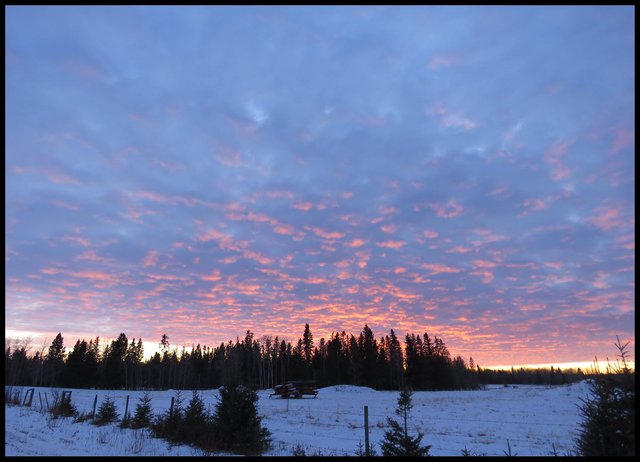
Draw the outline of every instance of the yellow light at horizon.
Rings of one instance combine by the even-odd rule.
[[[563,369],[576,369],[580,368],[583,372],[591,372],[596,365],[593,360],[588,362],[571,362],[557,363],[535,364],[508,365],[486,366],[481,366],[482,369],[493,370],[509,370],[513,369],[517,370],[521,368],[526,369],[550,369],[551,367]],[[598,361],[599,370],[603,372],[606,371],[607,365],[606,361],[602,362]],[[635,361],[627,361],[627,364],[630,369],[635,370]],[[609,361],[612,366],[615,364],[615,361]]]

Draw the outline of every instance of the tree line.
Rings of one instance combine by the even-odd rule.
[[[437,336],[405,334],[403,346],[393,330],[377,339],[367,324],[358,335],[336,332],[316,342],[307,323],[302,336],[294,343],[278,337],[264,336],[257,340],[253,332],[247,330],[245,336],[212,348],[198,344],[190,350],[171,348],[168,335],[164,334],[159,344],[160,350],[145,361],[142,338],[128,340],[124,332],[101,349],[99,338],[77,341],[67,354],[62,333],[57,334],[45,354],[44,349],[30,356],[28,345],[7,345],[5,352],[5,385],[16,385],[80,388],[129,389],[196,389],[215,388],[230,384],[241,384],[254,389],[265,389],[294,380],[313,380],[320,387],[342,384],[364,386],[379,390],[400,390],[408,388],[416,390],[474,389],[490,383],[562,384],[584,379],[581,370],[525,370],[497,371],[481,369],[470,357],[468,361],[459,356],[452,357],[443,340]]]

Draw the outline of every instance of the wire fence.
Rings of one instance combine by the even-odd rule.
[[[363,440],[365,430],[363,409],[343,408],[338,403],[335,410],[319,408],[327,402],[292,400],[279,408],[272,405],[261,410],[261,417],[273,434],[274,441],[282,450],[293,451],[306,448],[324,455],[353,455]],[[433,421],[418,419],[417,424],[411,423],[410,428],[427,435],[422,444],[431,444],[431,452],[440,455],[462,455],[462,449],[454,450],[447,446],[447,441],[466,442],[475,448],[486,446],[495,448],[496,442],[503,440],[507,449],[507,440],[529,446],[552,446],[547,432],[541,437],[530,430],[526,438],[519,435],[504,437],[502,425],[528,429],[546,427],[557,428],[570,435],[575,426],[567,423],[544,420],[500,420],[468,417],[454,415],[449,417],[438,414]],[[26,393],[31,395],[31,407],[45,413],[62,390],[27,387],[11,387],[12,393],[22,394],[26,402]],[[71,401],[81,413],[95,412],[95,406],[111,394],[107,391],[75,390],[70,394]],[[378,438],[388,429],[387,418],[398,418],[393,411],[388,413],[372,412],[369,408],[369,430],[372,437]],[[150,393],[152,409],[155,414],[169,409],[171,400],[175,393],[163,392],[162,396],[154,396]],[[485,429],[489,423],[494,427],[488,430],[471,430],[452,426],[442,426],[435,423],[444,421],[454,423],[464,422],[474,424],[473,429]],[[125,396],[129,399],[128,391],[117,390],[116,406],[121,413],[120,418],[124,418]],[[298,439],[308,440],[337,441],[334,447],[298,441]],[[134,413],[137,402],[134,397],[128,404],[128,415]],[[183,408],[189,399],[188,392],[182,394]],[[506,451],[496,454],[494,449],[493,454],[485,453],[483,455],[505,455]],[[131,392],[136,398],[142,396],[143,392]],[[282,435],[288,435],[284,440]]]

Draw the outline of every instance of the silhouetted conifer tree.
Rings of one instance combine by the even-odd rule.
[[[577,442],[578,453],[583,456],[635,456],[635,375],[628,366],[627,361],[628,353],[626,349],[629,343],[622,346],[618,337],[615,347],[620,351],[621,362],[607,368],[607,373],[599,373],[589,382],[590,388],[590,396],[584,400],[581,409],[583,420]]]
[[[412,391],[405,389],[400,392],[396,413],[403,418],[404,427],[394,419],[387,418],[387,423],[391,429],[385,432],[385,436],[381,445],[381,449],[384,456],[428,456],[431,445],[425,446],[421,446],[421,441],[424,433],[419,432],[417,436],[411,437],[408,433],[408,419],[410,411],[412,407]]]
[[[270,432],[261,425],[261,419],[258,414],[256,405],[258,397],[254,391],[242,385],[234,387],[226,386],[220,388],[220,395],[213,418],[213,422],[216,447],[220,450],[249,455],[262,454],[270,445]]]
[[[151,399],[148,393],[146,391],[140,399],[136,407],[133,419],[131,424],[132,428],[144,428],[149,426],[151,422],[152,416]]]

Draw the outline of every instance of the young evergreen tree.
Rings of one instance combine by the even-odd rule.
[[[191,398],[185,410],[184,417],[181,423],[182,430],[181,432],[181,440],[188,444],[202,445],[203,444],[209,430],[210,418],[206,410],[204,402],[198,391],[194,390]]]
[[[628,368],[627,358],[628,354],[626,350],[629,344],[622,345],[617,337],[616,347],[620,353],[621,362],[607,368],[607,373],[598,372],[596,376],[590,381],[590,396],[584,400],[580,410],[584,420],[576,443],[578,454],[584,456],[635,456],[635,373]]]
[[[408,433],[408,420],[410,411],[412,407],[412,392],[407,389],[403,389],[400,393],[396,410],[396,414],[403,418],[404,426],[392,418],[387,418],[387,423],[391,429],[386,431],[384,439],[380,446],[384,456],[414,456],[421,457],[429,455],[430,445],[425,446],[421,446],[421,440],[424,435],[420,431],[416,437],[411,437]]]
[[[110,397],[106,397],[104,401],[99,408],[93,422],[96,425],[104,425],[108,423],[114,422],[117,420],[118,416],[117,410],[114,401]]]
[[[143,396],[140,398],[140,402],[136,406],[134,416],[131,423],[131,427],[135,429],[138,428],[144,428],[149,427],[152,417],[151,399],[149,394],[146,391]]]
[[[254,391],[242,385],[220,387],[220,395],[213,418],[214,438],[217,449],[247,455],[255,455],[260,454],[270,447],[270,432],[261,425],[261,419],[258,414],[256,405],[258,397]]]

